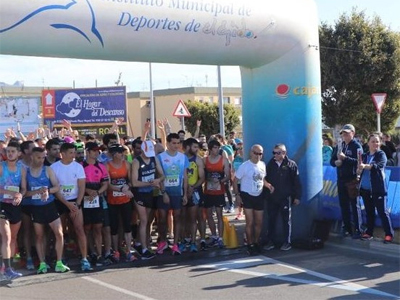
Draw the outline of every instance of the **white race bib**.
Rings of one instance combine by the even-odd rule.
[[[41,194],[39,193],[37,193],[33,195],[32,198],[34,200],[41,200]],[[32,191],[41,189],[43,187],[31,187],[31,189]]]
[[[17,186],[5,186],[4,189],[9,191],[16,192],[18,193],[19,191],[19,187]],[[15,197],[10,194],[4,194],[3,198],[6,199],[15,199],[13,198]]]
[[[122,192],[118,191],[113,191],[113,197],[119,197],[124,196],[126,195]],[[116,185],[116,187],[118,187],[119,189],[124,186],[122,185]]]
[[[89,196],[84,196],[84,200],[83,207],[86,208],[99,208],[100,206],[99,196],[97,196],[91,200]]]
[[[175,187],[180,185],[180,180],[179,175],[172,175],[167,177],[166,177],[164,181],[164,186],[167,187]]]
[[[75,189],[76,189],[75,185],[61,185],[61,192],[65,198],[69,198],[70,196],[75,195]]]

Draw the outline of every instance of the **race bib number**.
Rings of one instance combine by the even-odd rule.
[[[150,174],[152,175],[144,176],[142,177],[142,181],[145,182],[153,182],[155,178],[155,174]]]
[[[17,186],[5,186],[4,189],[9,191],[16,192],[18,193],[19,191],[19,187]],[[10,194],[4,194],[3,198],[6,199],[15,199],[13,198],[15,197]]]
[[[32,198],[34,200],[41,200],[41,194],[39,193],[37,193],[33,195]],[[32,187],[31,190],[32,191],[41,189],[43,187]]]
[[[84,196],[84,200],[83,207],[86,208],[99,208],[100,206],[99,196],[97,196],[91,200],[89,196]]]
[[[252,192],[255,193],[260,193],[258,192],[262,191],[263,185],[263,181],[257,180],[258,181],[253,181],[252,188]]]
[[[75,189],[76,189],[75,185],[62,185],[61,188],[61,192],[65,198],[69,198],[71,196],[75,195]]]
[[[124,196],[126,195],[122,192],[118,191],[113,191],[113,197],[119,197]],[[118,185],[116,186],[120,189],[123,185]]]
[[[180,179],[178,175],[174,176],[171,176],[167,177],[164,181],[164,186],[167,187],[175,187],[180,185]]]

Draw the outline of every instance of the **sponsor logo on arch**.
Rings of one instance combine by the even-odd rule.
[[[296,86],[292,88],[290,85],[286,84],[278,84],[276,88],[275,92],[278,97],[282,99],[286,99],[287,97],[291,95],[296,96],[304,96],[311,97],[311,96],[319,94],[319,88],[315,86]]]

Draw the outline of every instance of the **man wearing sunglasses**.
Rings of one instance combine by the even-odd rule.
[[[268,162],[266,172],[266,181],[272,185],[273,191],[268,197],[268,239],[269,241],[265,247],[266,250],[271,250],[275,247],[275,243],[277,239],[275,235],[276,219],[279,214],[282,218],[284,241],[280,249],[286,251],[291,249],[291,206],[300,204],[301,188],[297,164],[292,160],[288,158],[285,144],[277,144],[272,152],[273,158]]]
[[[265,196],[263,192],[264,186],[269,189],[273,193],[273,186],[265,180],[266,172],[266,168],[265,164],[261,159],[263,154],[263,150],[262,146],[257,144],[252,146],[250,153],[250,159],[241,164],[237,170],[233,182],[233,189],[236,196],[236,202],[239,208],[242,203],[243,204],[246,222],[246,228],[245,228],[248,245],[248,255],[256,255],[261,249],[258,243],[262,227],[263,214],[264,210],[264,202]],[[240,179],[240,192],[238,185]]]

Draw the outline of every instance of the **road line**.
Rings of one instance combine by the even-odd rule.
[[[292,265],[270,258],[261,256],[258,256],[251,259],[237,260],[232,260],[215,264],[207,264],[200,267],[213,268],[221,271],[225,271],[250,276],[264,278],[270,278],[278,280],[296,283],[305,284],[321,287],[326,287],[361,293],[374,295],[384,297],[399,299],[397,295],[387,293],[354,283],[342,279]],[[272,273],[244,270],[244,268],[253,267],[257,267],[257,263],[262,264],[272,263],[279,266],[290,269],[325,280],[330,282],[322,282],[314,280],[301,279],[296,277],[291,277],[285,274]]]
[[[138,299],[147,300],[156,300],[156,299],[137,293],[118,287],[114,285],[110,284],[107,283],[91,277],[86,276],[81,278],[91,282],[107,288],[124,294],[134,297]]]

